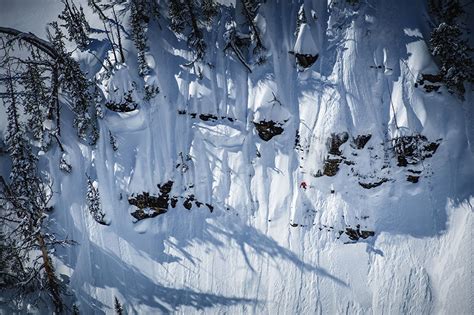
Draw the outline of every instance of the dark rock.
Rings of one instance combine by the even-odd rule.
[[[147,192],[144,192],[128,199],[129,203],[140,209],[130,214],[138,220],[155,217],[168,211],[169,207],[175,208],[178,202],[178,198],[183,198],[175,196],[169,197],[173,186],[173,181],[168,181],[162,185],[158,184],[157,186],[160,192],[158,196],[151,195]],[[201,207],[204,203],[196,200],[194,195],[192,194],[184,198],[183,205],[186,209],[191,210],[194,202],[197,207]],[[210,212],[213,212],[214,207],[210,204],[206,203],[205,205],[209,208]]]
[[[147,192],[143,192],[143,193],[136,196],[128,199],[129,203],[130,204],[135,206],[141,209],[148,208],[159,210],[160,209],[166,209],[167,207],[167,203],[163,204],[163,200],[159,200],[159,197],[151,195]]]
[[[372,183],[365,183],[359,182],[359,185],[364,188],[367,189],[369,189],[377,187],[388,181],[387,177],[380,180],[380,181]]]
[[[110,110],[116,112],[129,112],[135,110],[138,106],[138,105],[133,99],[132,95],[132,91],[128,91],[130,92],[124,93],[123,99],[121,102],[107,101],[104,105]]]
[[[116,112],[130,112],[134,110],[138,107],[138,104],[134,103],[133,104],[123,103],[119,103],[108,101],[110,102],[106,102],[105,105],[109,110]]]
[[[347,132],[343,132],[341,133],[335,134],[331,134],[331,137],[328,138],[327,143],[328,150],[329,154],[338,155],[339,157],[342,153],[339,149],[341,145],[345,143],[349,138],[349,136]]]
[[[422,74],[420,79],[417,81],[421,84],[424,84],[424,81],[427,81],[431,83],[442,83],[443,81],[443,76],[439,74],[438,75],[426,74]]]
[[[419,180],[419,176],[409,175],[407,177],[407,181],[414,183],[417,183]]]
[[[424,146],[424,149],[427,151],[431,152],[432,154],[436,153],[437,150],[440,144],[441,143],[432,142]]]
[[[296,130],[295,141],[294,148],[295,146],[295,148],[300,150],[301,149],[300,140],[299,130]]]
[[[290,223],[290,226],[294,227],[298,227],[299,225],[295,223]]]
[[[443,82],[443,77],[442,75],[422,74],[420,79],[416,82],[416,87],[419,85],[423,87],[425,91],[429,93],[434,91],[438,91],[441,86]],[[429,82],[429,84],[427,83],[425,82]]]
[[[404,167],[408,165],[408,162],[406,158],[404,157],[406,156],[398,156],[397,159],[397,165],[400,167]]]
[[[189,113],[185,110],[178,110],[178,114],[183,115],[190,114],[188,115],[192,118],[196,118],[197,117],[203,121],[215,121],[219,120],[219,117],[213,114],[207,114]],[[220,116],[220,119],[226,119],[231,122],[234,122],[235,120],[234,118],[225,116]]]
[[[439,139],[435,142],[429,142],[425,136],[417,134],[419,135],[407,136],[403,136],[396,138],[392,139],[392,146],[398,161],[397,165],[403,167],[409,165],[413,165],[417,164],[424,159],[432,157],[436,151],[440,143],[441,139]]]
[[[375,235],[375,233],[374,231],[366,230],[360,230],[360,226],[359,226],[355,229],[347,227],[343,233],[345,233],[351,240],[356,241],[360,239],[360,238],[364,239],[368,239],[367,238]]]
[[[363,230],[359,231],[359,234],[362,239],[367,239],[367,238],[375,235],[375,232],[373,231],[366,230]]]
[[[170,203],[173,209],[174,208],[175,208],[177,204],[178,199],[176,199],[178,198],[174,196],[173,198],[172,196]]]
[[[192,207],[192,203],[195,199],[194,195],[192,194],[185,198],[184,202],[183,200],[183,205],[187,210],[191,210]]]
[[[304,68],[308,68],[312,66],[317,60],[319,55],[318,54],[314,55],[308,54],[303,54],[295,53],[296,60],[298,65]]]
[[[419,146],[418,144],[421,142],[427,141],[426,137],[422,135],[416,135],[412,136],[403,136],[395,138],[392,139],[392,145],[394,150],[396,154],[406,156],[412,156],[417,153]]]
[[[343,159],[331,159],[327,158],[325,162],[323,171],[323,175],[330,176],[335,176],[339,170],[339,165],[342,160]]]
[[[322,171],[320,170],[319,170],[316,172],[317,173],[312,175],[317,178],[319,177],[322,177],[324,175]]]
[[[213,212],[214,208],[211,204],[206,203],[205,205],[208,207],[211,213]]]
[[[351,146],[356,149],[363,149],[370,139],[371,139],[372,135],[370,134],[366,134],[368,135],[358,135],[355,139],[354,137]]]
[[[257,131],[259,136],[262,140],[267,141],[271,140],[274,136],[282,134],[284,130],[281,125],[283,124],[272,121],[266,121],[265,120],[258,122],[254,122]]]
[[[164,213],[168,212],[165,210],[154,211],[149,213],[145,212],[143,209],[139,209],[130,214],[138,221],[143,220],[143,219],[152,218]]]
[[[173,181],[169,181],[167,182],[161,186],[159,185],[158,187],[160,191],[161,194],[165,194],[168,195],[171,191],[173,185]]]
[[[356,230],[351,228],[346,228],[346,231],[345,232],[351,240],[358,240],[360,237],[359,238],[358,234]]]
[[[201,120],[206,121],[215,121],[219,118],[218,117],[212,114],[200,114],[199,117]]]
[[[139,209],[130,214],[138,220],[154,217],[160,214],[167,212],[169,205],[169,194],[171,191],[173,185],[173,181],[169,181],[162,185],[158,185],[159,191],[160,189],[160,194],[157,196],[150,195],[149,192],[144,192],[134,197],[128,199],[129,204],[136,206]],[[149,209],[155,211],[149,213],[144,211],[143,209]]]
[[[423,87],[427,93],[436,92],[439,90],[440,86],[439,85],[435,85],[427,84],[423,86]]]

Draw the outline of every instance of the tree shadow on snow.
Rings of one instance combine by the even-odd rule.
[[[87,283],[84,276],[75,278],[76,296],[80,302],[80,308],[83,313],[105,314],[109,310],[113,309],[113,302],[114,292],[112,288],[116,289],[122,297],[121,301],[124,307],[134,314],[138,314],[140,310],[136,305],[144,305],[148,307],[156,309],[165,314],[177,311],[180,307],[187,306],[202,311],[208,308],[222,306],[227,307],[235,305],[252,303],[254,304],[259,302],[251,299],[233,297],[229,297],[207,293],[198,292],[191,289],[178,289],[161,285],[148,277],[139,268],[139,266],[132,266],[126,263],[118,257],[91,243],[89,249],[89,253],[94,259],[94,264],[91,271],[93,275],[93,283]],[[104,293],[110,296],[110,305],[105,305],[89,294],[85,288],[89,288],[93,292],[100,292],[97,288],[105,290],[112,290]]]

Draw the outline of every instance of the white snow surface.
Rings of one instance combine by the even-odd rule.
[[[315,55],[319,54],[319,50],[313,38],[313,35],[308,24],[304,23],[300,26],[300,28],[296,41],[294,48],[294,53],[305,54]]]
[[[396,1],[372,0],[352,7],[344,2],[329,7],[326,0],[287,1],[267,1],[259,11],[266,26],[263,36],[269,55],[267,63],[248,72],[239,61],[222,52],[225,22],[216,23],[207,37],[206,63],[196,63],[194,67],[182,66],[193,59],[184,40],[178,40],[165,25],[149,27],[149,63],[153,68],[147,81],[156,83],[161,93],[147,102],[139,90],[132,97],[140,102],[137,110],[122,115],[106,110],[100,125],[100,140],[95,148],[79,142],[73,129],[63,128],[63,143],[73,168],[69,175],[58,170],[59,150],[50,158],[49,169],[55,180],[55,211],[51,216],[56,230],[79,244],[56,252],[56,270],[67,278],[82,314],[113,314],[114,296],[120,300],[128,314],[190,313],[223,314],[473,314],[472,239],[474,191],[473,96],[469,89],[463,102],[442,88],[439,93],[428,93],[414,85],[418,74],[437,70],[427,48],[429,33],[425,4],[421,1],[402,0]],[[206,206],[184,209],[180,198],[177,207],[161,215],[135,223],[131,213],[137,209],[126,201],[133,194],[144,192],[158,193],[157,184],[174,181],[171,194],[184,197],[194,193],[197,200],[214,205],[212,214]],[[441,139],[437,152],[415,168],[423,172],[417,184],[406,181],[407,168],[399,167],[389,149],[392,136],[423,134],[431,141]],[[341,164],[336,177],[314,176],[322,167],[328,151],[326,144],[332,133],[348,132],[350,138],[371,133],[372,137],[364,150],[355,151],[347,141],[340,149],[356,165]],[[294,56],[288,53],[296,46],[295,28],[298,9],[303,2],[306,12],[316,12],[318,18],[302,28],[318,49],[319,60],[303,72],[297,70]],[[100,86],[108,100],[119,101],[134,81],[140,83],[133,44],[127,39],[127,62]],[[86,209],[86,173],[98,183],[102,208],[111,224],[106,226],[96,223]],[[285,131],[267,142],[260,139],[252,122],[273,120],[281,123]],[[376,235],[353,243],[336,232],[357,224]],[[351,169],[369,179],[388,177],[389,181],[373,189],[363,189]],[[217,121],[193,118],[188,113],[216,115]],[[109,141],[109,130],[116,136],[118,151],[113,151]],[[302,150],[295,149],[295,135],[298,130]],[[95,76],[97,65],[82,64]],[[302,180],[308,184],[307,190],[300,187]],[[175,166],[184,160],[186,168]],[[63,124],[70,123],[66,114]]]

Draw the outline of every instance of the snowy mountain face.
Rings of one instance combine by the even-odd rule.
[[[200,24],[202,37],[191,34],[192,22],[181,31],[174,30],[169,1],[157,1],[157,13],[147,12],[150,21],[138,20],[146,37],[146,48],[141,52],[130,22],[134,1],[116,2],[115,7],[121,27],[124,57],[109,45],[100,16],[85,2],[79,2],[91,27],[87,44],[71,54],[96,89],[98,139],[94,145],[78,138],[74,122],[74,107],[67,92],[58,95],[62,110],[60,140],[39,155],[38,169],[49,176],[54,210],[47,215],[47,230],[78,243],[50,252],[56,273],[72,295],[64,299],[84,314],[113,314],[116,298],[127,314],[183,313],[229,314],[408,314],[469,314],[473,312],[472,243],[474,188],[474,101],[471,84],[466,82],[463,96],[450,92],[444,84],[427,80],[426,74],[436,75],[440,69],[430,52],[429,41],[434,21],[425,1],[320,1],[316,0],[250,1],[220,1],[210,22]],[[12,164],[6,151],[0,156],[2,177],[8,179]],[[39,303],[36,307],[25,304],[34,313],[50,312],[54,307]],[[4,314],[12,312],[13,304],[2,304]],[[201,59],[199,42],[206,45]],[[75,44],[67,43],[65,50],[72,51]],[[4,303],[11,295],[1,294]],[[103,10],[112,19],[112,10]],[[185,11],[187,2],[179,2]]]

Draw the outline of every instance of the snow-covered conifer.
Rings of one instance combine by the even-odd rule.
[[[19,117],[17,107],[19,102],[15,89],[15,85],[8,68],[7,91],[5,100],[7,107],[8,122],[6,142],[12,165],[10,172],[10,183],[7,183],[0,175],[0,221],[3,234],[2,246],[6,246],[9,254],[5,257],[1,256],[2,261],[0,264],[5,265],[4,273],[1,280],[1,287],[5,289],[16,289],[19,300],[23,300],[25,295],[38,291],[46,291],[59,313],[63,309],[62,290],[54,270],[50,255],[50,251],[54,245],[60,243],[50,234],[45,231],[47,227],[46,214],[51,208],[48,204],[51,198],[51,189],[37,173],[37,158],[32,149]]]
[[[263,2],[262,0],[242,0],[242,12],[245,18],[247,24],[249,28],[253,45],[253,52],[256,64],[261,64],[265,62],[266,58],[265,54],[266,48],[263,43],[260,30],[256,22],[256,18],[259,10]]]
[[[147,6],[145,0],[132,0],[130,10],[130,24],[132,36],[135,46],[137,50],[137,54],[139,70],[139,74],[143,76],[149,73],[150,70],[147,64],[145,56],[148,49],[147,38],[146,34],[150,17],[147,14]]]
[[[80,315],[79,306],[78,308],[77,304],[73,304],[72,310],[72,314],[75,315]]]
[[[462,97],[465,91],[464,82],[474,83],[474,63],[471,56],[473,50],[469,45],[468,40],[463,38],[463,31],[456,22],[456,18],[464,13],[457,0],[446,4],[437,15],[441,22],[438,26],[433,29],[430,40],[430,47],[432,55],[438,58],[440,65],[440,74],[449,91],[453,93],[456,93]]]
[[[202,0],[201,6],[202,10],[202,17],[204,22],[208,25],[210,25],[214,17],[217,15],[218,11],[218,7],[215,1],[213,0]]]
[[[212,20],[217,13],[217,6],[215,0],[170,0],[169,7],[170,28],[174,33],[187,37],[188,45],[195,51],[196,59],[199,60],[204,58],[205,53],[207,46],[204,40],[204,34],[205,28],[210,26]]]
[[[75,114],[74,121],[74,125],[80,138],[85,140],[89,137],[93,139],[94,135],[90,135],[93,130],[93,124],[91,110],[94,97],[90,90],[91,90],[91,83],[86,77],[80,68],[79,63],[70,57],[69,53],[65,52],[65,47],[63,41],[64,36],[56,21],[50,24],[54,32],[50,37],[50,39],[56,49],[62,58],[60,65],[59,71],[62,78],[62,86],[71,98],[73,105],[73,110]]]
[[[118,150],[117,143],[115,136],[113,135],[111,131],[109,131],[109,141],[111,145],[113,150],[116,151]]]
[[[7,84],[7,98],[5,99],[7,107],[7,120],[8,118],[6,141],[7,151],[9,152],[12,162],[10,175],[11,185],[15,195],[21,197],[22,202],[30,193],[28,185],[33,182],[36,170],[36,162],[37,158],[32,154],[30,145],[25,135],[24,129],[19,120],[18,101],[17,93],[13,79],[9,76]]]
[[[97,180],[93,182],[89,176],[87,176],[87,194],[86,196],[88,209],[94,220],[100,224],[105,225],[109,225],[105,220],[105,213],[102,212],[100,201],[100,197]]]
[[[88,45],[89,41],[88,35],[90,31],[90,27],[85,17],[82,6],[78,8],[75,4],[73,0],[69,1],[70,0],[62,0],[64,8],[59,17],[64,23],[63,25],[66,29],[68,33],[68,39],[76,43],[76,44],[80,49],[84,49]]]
[[[27,116],[29,129],[35,139],[39,140],[43,139],[44,128],[43,127],[43,123],[46,118],[48,103],[47,88],[44,79],[42,78],[43,72],[35,63],[29,63],[27,67],[26,71],[22,78],[22,83],[25,90],[24,109]]]

